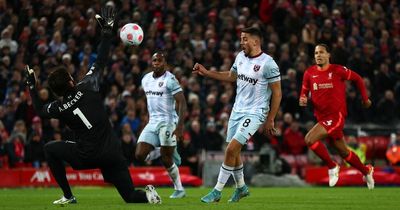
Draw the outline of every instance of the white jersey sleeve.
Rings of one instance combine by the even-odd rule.
[[[172,76],[170,77],[169,78],[166,83],[168,84],[166,84],[167,86],[167,90],[172,94],[170,95],[175,95],[176,93],[181,92],[183,91],[178,81],[177,80],[174,75],[170,75]]]
[[[236,56],[235,60],[230,70],[232,72],[236,73],[237,75],[237,71],[238,61],[237,63],[238,59],[238,56]]]
[[[278,65],[276,64],[274,60],[270,60],[270,61],[266,63],[263,67],[263,74],[265,78],[266,78],[269,83],[274,83],[272,82],[280,81],[280,74]]]

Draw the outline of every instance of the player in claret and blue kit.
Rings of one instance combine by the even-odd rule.
[[[250,27],[242,30],[240,44],[243,50],[238,53],[230,71],[208,71],[203,65],[196,63],[193,69],[195,73],[218,80],[230,82],[236,82],[237,88],[235,101],[232,112],[229,118],[227,136],[226,141],[229,143],[225,151],[224,161],[221,167],[216,185],[212,191],[200,199],[206,203],[218,202],[221,198],[221,192],[228,179],[232,174],[236,184],[236,189],[228,202],[238,202],[240,199],[249,195],[249,191],[247,186],[244,181],[243,166],[240,153],[242,148],[253,134],[258,130],[260,126],[264,126],[266,131],[271,134],[275,133],[274,123],[275,117],[279,109],[279,105],[282,97],[281,90],[281,81],[279,69],[272,57],[264,53],[261,48],[262,40],[262,33],[258,28]]]

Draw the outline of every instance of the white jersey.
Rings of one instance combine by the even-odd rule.
[[[157,78],[153,78],[153,72],[148,73],[143,77],[142,82],[142,86],[144,90],[147,100],[147,104],[149,115],[149,123],[157,123],[161,122],[172,123],[177,123],[178,119],[178,116],[175,109],[175,102],[174,95],[177,93],[183,91],[174,75],[167,70],[163,75]]]
[[[275,62],[272,57],[262,52],[259,56],[251,58],[246,56],[242,50],[236,57],[235,61],[230,70],[237,74],[237,88],[235,101],[233,111],[238,113],[255,114],[265,114],[269,112],[269,105],[272,92],[268,85],[269,84],[280,80],[280,74],[278,65]]]

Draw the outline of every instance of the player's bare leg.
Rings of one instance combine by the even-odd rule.
[[[174,163],[173,159],[173,155],[175,151],[175,146],[162,146],[160,151],[161,153],[161,159],[164,166],[168,172],[169,175],[174,185],[174,189],[175,189],[174,193],[169,197],[171,198],[182,198],[186,196],[186,194],[181,182],[178,166]]]
[[[331,143],[338,152],[341,157],[352,166],[357,169],[364,175],[364,179],[367,183],[367,185],[369,189],[373,189],[374,187],[373,171],[373,167],[370,165],[364,165],[356,154],[350,150],[348,148],[343,138],[342,138],[335,140]]]
[[[326,163],[329,169],[328,171],[329,179],[329,186],[334,186],[337,182],[339,178],[339,171],[340,169],[337,163],[334,162],[331,158],[325,146],[320,140],[328,137],[328,134],[326,130],[323,126],[318,123],[307,133],[305,137],[305,141],[308,147],[318,156]]]
[[[220,200],[221,196],[221,192],[230,176],[231,176],[236,164],[237,158],[240,154],[242,146],[237,140],[233,139],[232,140],[228,145],[225,151],[224,162],[221,167],[220,170],[218,178],[217,183],[213,190],[205,196],[201,198],[201,201],[207,203],[217,202]]]
[[[139,142],[137,145],[136,149],[135,154],[136,159],[142,162],[145,161],[145,160],[150,152],[153,150],[154,150],[154,146],[145,142]]]

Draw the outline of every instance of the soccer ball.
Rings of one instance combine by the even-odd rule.
[[[133,45],[137,46],[140,45],[143,40],[144,36],[143,30],[142,29],[138,24],[134,23],[128,23],[123,26],[120,31],[120,37],[123,43],[127,45]]]

